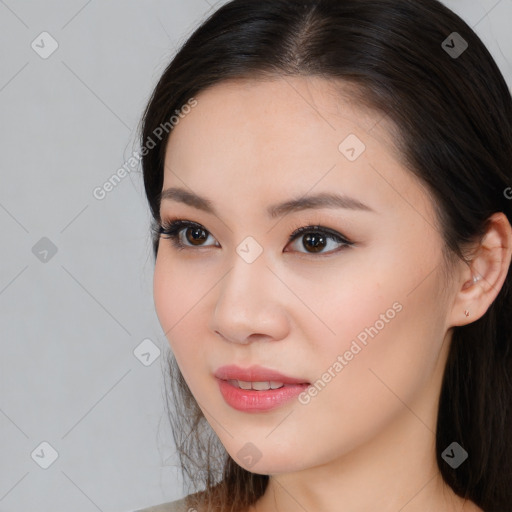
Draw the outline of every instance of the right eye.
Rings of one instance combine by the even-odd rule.
[[[158,234],[166,238],[170,239],[174,246],[179,250],[192,247],[207,247],[208,245],[203,244],[210,236],[213,237],[202,225],[189,221],[181,219],[175,219],[170,221],[163,221],[158,230]],[[188,241],[190,245],[186,243]]]

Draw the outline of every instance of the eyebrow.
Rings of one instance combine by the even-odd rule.
[[[281,217],[289,213],[309,209],[332,208],[341,208],[345,209],[366,211],[376,213],[375,210],[356,199],[348,196],[331,193],[317,193],[319,194],[306,196],[269,206],[267,209],[267,213],[270,218],[276,218]],[[157,199],[158,201],[168,200],[180,202],[213,215],[218,216],[217,211],[210,200],[187,190],[180,188],[168,188],[161,192]]]

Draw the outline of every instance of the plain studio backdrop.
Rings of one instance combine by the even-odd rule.
[[[125,512],[182,497],[184,493],[164,404],[165,359],[169,349],[154,310],[152,295],[153,264],[149,228],[150,215],[144,196],[140,167],[131,157],[138,148],[136,137],[139,120],[154,85],[184,39],[220,2],[201,0],[50,0],[44,1],[0,0],[0,117],[1,121],[0,202],[1,261],[0,266],[0,512],[81,512]],[[512,0],[451,0],[444,2],[474,28],[491,52],[508,81],[512,85]],[[114,185],[108,184],[113,175],[122,177]]]

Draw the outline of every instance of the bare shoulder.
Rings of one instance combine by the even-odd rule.
[[[133,512],[187,512],[186,501],[186,497],[181,499],[177,500],[148,507],[149,508],[140,509]]]

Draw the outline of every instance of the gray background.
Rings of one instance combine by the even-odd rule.
[[[169,349],[155,313],[152,295],[152,258],[149,229],[149,211],[144,198],[140,167],[126,177],[101,200],[95,198],[92,190],[103,185],[138,149],[136,137],[140,117],[154,85],[181,42],[219,2],[200,0],[59,0],[37,1],[0,0],[0,117],[1,121],[0,198],[1,261],[0,266],[0,321],[1,343],[0,370],[0,511],[79,512],[126,512],[148,505],[176,499],[184,495],[164,406],[165,357]],[[510,85],[512,81],[512,0],[450,0],[445,3],[464,18],[484,40]],[[55,43],[41,32],[48,32],[59,46],[48,58],[41,58]]]

